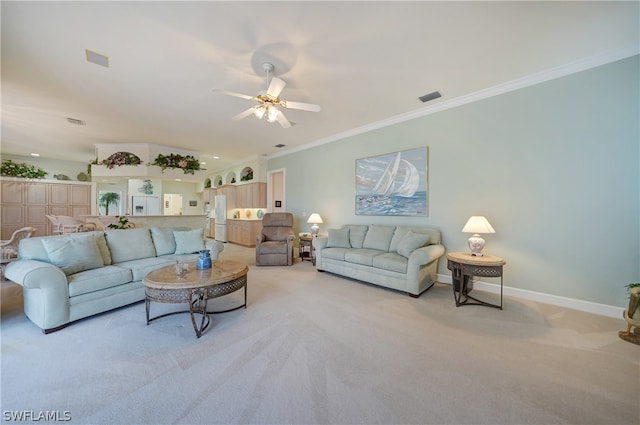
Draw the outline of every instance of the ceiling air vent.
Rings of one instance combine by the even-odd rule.
[[[273,146],[277,148],[282,148],[286,146],[287,145],[281,144],[278,144],[276,145]]]
[[[82,120],[69,117],[66,118],[69,123],[76,125],[86,125],[85,121]]]
[[[424,103],[441,97],[441,94],[437,91],[434,92],[418,97],[420,98],[418,99]]]

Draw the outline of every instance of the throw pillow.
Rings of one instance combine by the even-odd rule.
[[[398,244],[397,250],[398,254],[408,258],[414,250],[423,246],[427,243],[429,239],[429,235],[426,234],[416,233],[409,231],[403,237]]]
[[[192,254],[205,249],[204,238],[204,229],[193,229],[195,230],[183,231],[175,231],[173,232],[176,244],[176,249],[174,254]]]
[[[174,254],[176,249],[176,245],[175,238],[173,232],[179,230],[174,228],[166,227],[167,228],[159,227],[150,227],[151,236],[156,250],[156,255],[158,256],[170,254]]]
[[[374,249],[383,251],[388,252],[391,240],[393,235],[395,231],[395,226],[389,226],[371,225],[368,230],[363,243],[363,248]]]
[[[328,229],[328,236],[327,247],[347,248],[351,248],[349,237],[349,228],[344,228],[342,229]]]
[[[98,268],[104,265],[102,257],[93,234],[89,233],[85,235],[78,235],[41,239],[51,263],[61,268],[67,276],[82,271]]]

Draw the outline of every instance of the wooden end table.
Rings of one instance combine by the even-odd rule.
[[[150,318],[150,301],[165,303],[186,303],[190,306],[188,311],[197,337],[200,338],[204,330],[208,327],[210,320],[208,315],[228,312],[247,307],[247,280],[248,266],[240,262],[228,260],[213,260],[211,269],[197,270],[195,261],[189,263],[189,269],[186,277],[177,277],[175,265],[165,266],[146,275],[143,281],[145,288],[145,301],[147,325],[153,320],[170,315],[180,313],[186,313],[186,311],[173,312]],[[244,304],[224,311],[207,311],[207,300],[220,297],[236,291],[244,287]],[[193,314],[198,314],[202,316],[199,327]]]
[[[315,265],[315,260],[313,244],[312,244],[314,237],[310,236],[299,236],[299,256],[303,262],[306,259],[312,262],[313,265]]]
[[[452,285],[455,302],[457,307],[464,305],[482,305],[495,308],[502,310],[503,304],[503,267],[507,262],[499,257],[490,255],[474,256],[469,253],[463,252],[453,252],[447,254],[447,267],[452,273]],[[473,276],[486,277],[500,277],[500,304],[493,304],[479,300],[469,295],[469,284]]]

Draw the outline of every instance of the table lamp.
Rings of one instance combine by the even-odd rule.
[[[473,235],[468,238],[468,244],[471,251],[471,255],[476,256],[483,256],[482,251],[484,247],[485,243],[484,239],[479,234],[495,233],[495,230],[484,216],[472,216],[467,222],[462,230],[463,233],[472,233]]]
[[[322,224],[323,222],[322,218],[321,217],[318,213],[312,213],[309,218],[308,217],[307,223],[312,223],[311,229],[311,233],[314,237],[317,236],[318,232],[319,232],[319,228],[318,224]]]

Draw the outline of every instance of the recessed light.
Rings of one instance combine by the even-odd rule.
[[[220,158],[217,156],[213,156],[213,159],[217,159],[216,160]]]
[[[37,153],[31,153],[30,155],[35,157],[39,157],[41,155]]]
[[[109,60],[107,56],[98,53],[85,48],[86,60],[89,62],[105,67],[109,67]]]
[[[200,162],[200,165],[206,165],[207,163],[203,161],[204,162]]]

